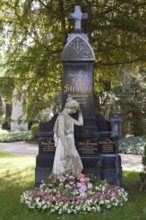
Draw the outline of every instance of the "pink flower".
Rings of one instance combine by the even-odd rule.
[[[92,189],[93,186],[92,183],[88,183],[87,187],[89,188],[87,189]]]
[[[73,176],[69,176],[69,179],[75,179],[75,177]]]
[[[72,187],[68,184],[66,184],[65,187],[67,189],[71,189]]]
[[[46,195],[43,197],[44,201],[47,201],[53,197],[50,195]]]
[[[73,182],[69,182],[70,185],[73,185],[75,183]]]
[[[60,176],[59,179],[60,182],[63,182],[67,179],[63,176]]]
[[[77,185],[78,189],[79,188],[85,185],[85,183],[83,182],[78,182]]]
[[[84,182],[80,182],[82,186],[86,184]]]
[[[87,187],[86,186],[82,186],[79,190],[82,194],[83,193],[86,191]]]
[[[77,185],[78,189],[79,188],[82,186],[80,182],[78,182]]]
[[[106,193],[107,196],[110,197],[116,197],[116,190],[112,189],[108,189],[108,191]]]
[[[84,178],[80,178],[80,180],[82,183],[85,179]]]
[[[85,176],[85,175],[81,173],[81,174],[78,175],[79,180],[80,178],[84,178]]]

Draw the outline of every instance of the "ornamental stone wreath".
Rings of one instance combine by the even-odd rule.
[[[49,213],[55,212],[59,214],[67,213],[70,214],[86,213],[91,212],[97,212],[104,211],[108,209],[112,209],[114,207],[118,207],[123,205],[128,199],[128,193],[122,188],[115,186],[111,186],[105,181],[97,181],[96,177],[90,176],[86,176],[83,174],[81,174],[77,177],[68,175],[64,175],[60,176],[50,175],[47,181],[41,183],[40,188],[32,189],[23,193],[21,196],[21,203],[25,205],[30,209],[37,211],[45,211]]]

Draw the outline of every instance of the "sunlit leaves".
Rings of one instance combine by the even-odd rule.
[[[74,11],[74,4],[80,4],[83,12],[88,12],[88,20],[82,22],[82,28],[83,32],[87,33],[91,44],[94,50],[96,58],[94,68],[95,94],[100,96],[102,92],[111,90],[119,85],[123,68],[128,65],[128,70],[131,66],[144,65],[146,62],[146,3],[144,0],[109,0],[103,1],[99,0],[87,1],[83,0],[79,1],[71,0],[72,1],[58,0],[2,0],[0,7],[1,11],[0,20],[0,27],[2,30],[2,47],[5,51],[5,64],[7,77],[15,78],[14,86],[18,91],[18,93],[25,93],[27,100],[24,101],[24,105],[30,117],[33,118],[32,108],[36,109],[37,115],[44,108],[55,102],[59,103],[61,91],[61,87],[62,69],[60,57],[67,38],[67,34],[74,30],[74,22],[67,19],[69,13]]]

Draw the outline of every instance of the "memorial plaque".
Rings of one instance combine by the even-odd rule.
[[[102,154],[115,154],[116,152],[116,143],[114,139],[108,138],[100,138],[98,141],[98,145],[99,153]]]
[[[54,154],[55,152],[54,140],[51,138],[41,138],[39,142],[39,147],[40,145],[39,150],[40,155],[41,153]]]
[[[91,155],[90,156],[92,157],[93,155],[93,157],[97,155],[98,155],[98,150],[96,140],[97,139],[93,140],[89,139],[85,139],[81,138],[83,139],[79,139],[76,143],[77,148],[79,152],[80,156],[85,156],[83,157]]]

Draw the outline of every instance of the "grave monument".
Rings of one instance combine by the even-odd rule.
[[[15,91],[14,89],[13,94],[14,98],[13,99],[12,107],[11,122],[10,130],[13,131],[28,131],[28,123],[25,122],[26,118],[26,116],[24,112],[23,111],[23,103],[22,105],[23,99],[23,95],[18,101],[15,97],[15,96],[17,93],[16,89]]]
[[[117,149],[117,127],[111,126],[111,122],[106,121],[102,115],[96,115],[94,100],[94,90],[93,67],[95,59],[95,54],[89,42],[86,34],[81,32],[81,23],[82,19],[87,19],[87,14],[81,12],[80,6],[75,6],[75,12],[69,15],[69,19],[73,19],[75,22],[75,29],[73,33],[69,34],[66,44],[62,52],[61,59],[63,65],[62,86],[62,110],[68,97],[71,97],[75,99],[79,102],[83,114],[84,124],[82,127],[75,127],[75,144],[80,155],[84,168],[82,172],[94,174],[99,179],[106,179],[111,184],[115,184],[122,185],[122,180],[121,176],[122,174],[121,161]],[[52,172],[55,150],[53,136],[53,129],[57,114],[48,122],[40,124],[39,135],[39,153],[36,159],[35,180],[35,186],[39,186],[42,180],[46,179]],[[114,118],[113,125],[121,125],[116,123],[116,119],[120,118]],[[112,132],[111,127],[116,132]],[[76,115],[74,115],[75,119]]]

